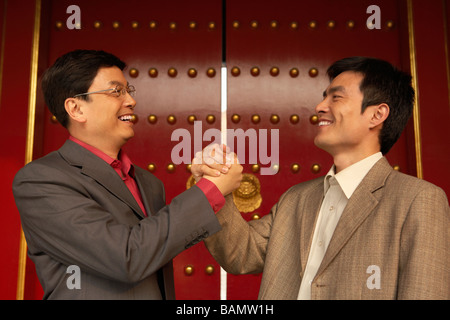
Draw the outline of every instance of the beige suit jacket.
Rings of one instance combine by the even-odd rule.
[[[352,195],[338,223],[323,260],[311,285],[311,299],[450,299],[450,211],[447,198],[443,190],[425,181],[398,172],[392,169],[386,159],[382,158],[375,164]],[[268,215],[247,223],[233,204],[232,198],[228,197],[225,207],[217,214],[223,229],[205,241],[210,252],[226,271],[234,274],[263,273],[259,295],[259,299],[297,299],[302,276],[305,269],[316,221],[323,196],[323,177],[296,185],[284,193]]]

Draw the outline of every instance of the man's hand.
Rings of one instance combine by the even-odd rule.
[[[191,171],[197,183],[203,176],[219,177],[221,173],[227,173],[232,165],[233,160],[232,155],[229,154],[229,149],[224,145],[220,146],[217,144],[213,144],[208,146],[201,151],[196,153],[195,157],[192,162]]]
[[[223,144],[221,148],[218,144],[214,144],[205,148],[202,152],[198,152],[192,162],[191,171],[196,181],[198,181],[203,177],[213,182],[218,188],[224,196],[230,193],[234,190],[238,188],[242,179],[242,166],[240,165],[236,154],[230,153],[228,148]]]

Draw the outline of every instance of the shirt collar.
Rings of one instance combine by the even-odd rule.
[[[347,198],[350,199],[351,196],[363,179],[377,161],[382,158],[382,152],[378,152],[348,167],[340,172],[336,174],[335,171],[335,165],[332,166],[326,176],[324,183],[324,192],[325,194],[329,187],[330,186],[329,177],[333,177],[336,179]]]
[[[100,150],[75,138],[72,136],[70,136],[69,139],[83,147],[97,156],[109,164],[112,168],[119,168],[125,173],[129,173],[134,176],[134,168],[130,158],[128,156],[123,150],[120,150],[117,160],[109,156]]]

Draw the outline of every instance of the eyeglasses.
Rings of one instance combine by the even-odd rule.
[[[129,85],[125,87],[121,85],[118,85],[114,88],[90,92],[78,94],[72,97],[75,98],[81,96],[99,93],[110,91],[112,91],[111,94],[112,95],[116,97],[125,96],[127,92],[130,96],[134,97],[136,93],[136,89],[133,85]]]

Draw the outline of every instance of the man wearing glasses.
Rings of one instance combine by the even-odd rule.
[[[28,248],[28,254],[35,264],[38,276],[44,290],[44,299],[174,299],[172,259],[182,251],[218,231],[220,226],[215,214],[224,204],[224,197],[240,185],[242,167],[238,165],[231,166],[229,173],[214,183],[207,181],[198,184],[174,198],[170,204],[166,206],[163,183],[152,174],[132,164],[130,158],[122,151],[122,147],[134,134],[132,118],[136,102],[134,98],[135,88],[128,84],[123,74],[125,63],[113,55],[102,51],[76,50],[63,55],[44,74],[42,86],[46,103],[52,113],[70,133],[70,137],[59,150],[32,162],[20,170],[13,183],[13,190]],[[73,283],[72,270],[79,271],[77,283]]]

